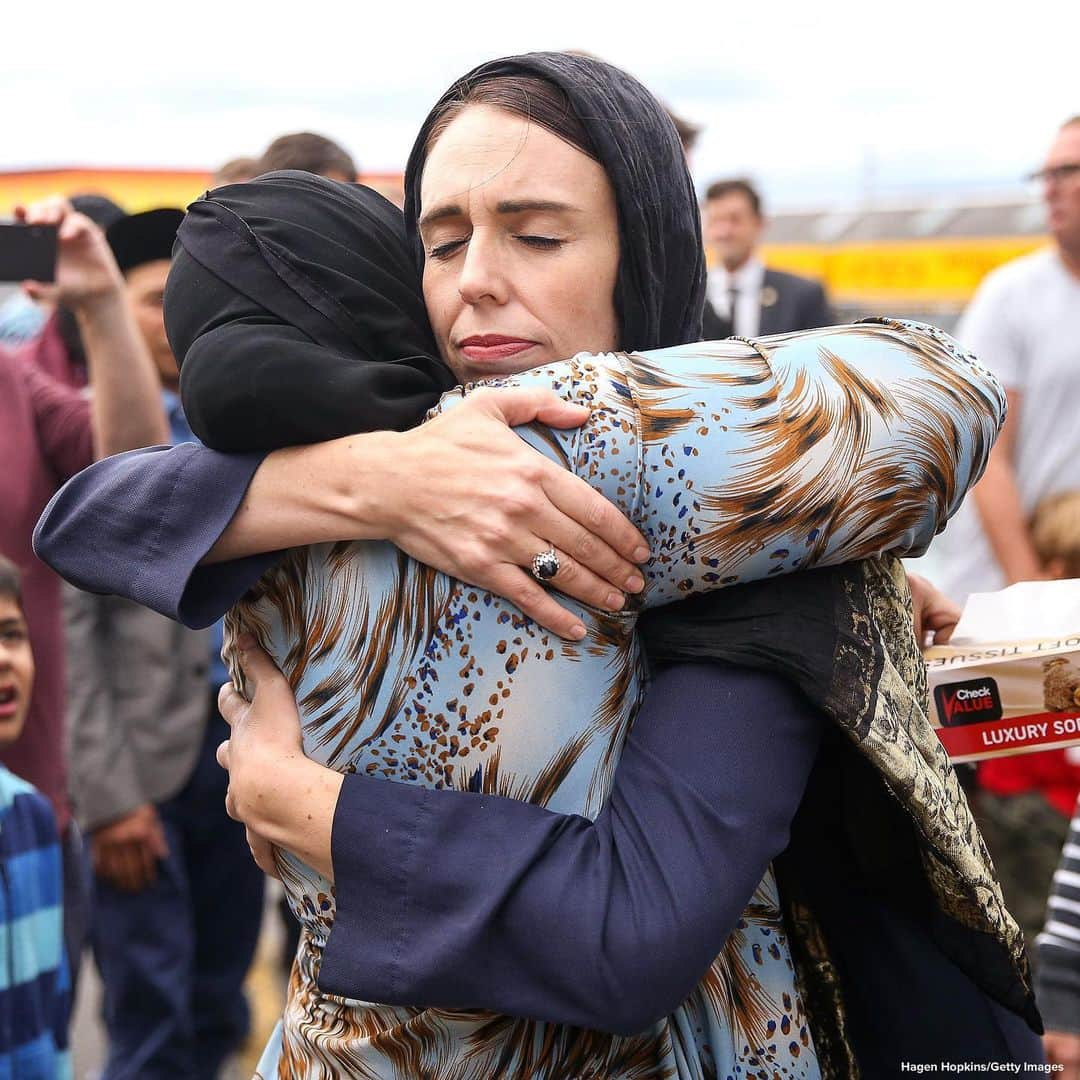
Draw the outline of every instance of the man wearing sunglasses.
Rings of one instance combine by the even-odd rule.
[[[1035,506],[1049,496],[1080,489],[1080,208],[1080,114],[1059,128],[1041,168],[1029,178],[1040,186],[1051,242],[1045,248],[1001,266],[984,280],[961,321],[956,336],[999,376],[1008,392],[1009,416],[982,480],[952,523],[940,547],[945,565],[941,587],[961,604],[971,592],[999,589],[1018,581],[1050,577],[1031,540],[1030,521]],[[976,813],[1002,882],[1007,904],[1031,940],[1042,927],[1047,896],[1080,788],[1080,767],[1073,751],[1058,751],[984,761],[979,765]],[[1080,1056],[1080,905],[1063,935],[1039,941],[1040,1005],[1048,1030],[1068,1033],[1069,1053]],[[1055,975],[1063,947],[1078,954],[1067,958],[1064,980]],[[1069,994],[1056,993],[1055,983],[1064,981],[1078,987]],[[1051,1060],[1064,1064],[1055,1047],[1047,1043]]]

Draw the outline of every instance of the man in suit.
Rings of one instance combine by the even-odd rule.
[[[228,678],[220,659],[220,628],[194,632],[128,600],[77,593],[68,599],[70,782],[77,818],[87,837],[93,876],[92,946],[101,975],[109,1052],[103,1080],[170,1080],[177,1077],[213,1080],[247,1034],[249,1016],[242,985],[255,951],[262,911],[263,878],[251,862],[243,829],[223,809],[228,780],[215,761],[215,749],[229,732],[216,707],[216,690]],[[178,371],[164,331],[162,299],[181,210],[159,209],[120,218],[105,233],[123,277],[127,303],[157,368],[172,443],[192,440],[178,397]]]
[[[709,274],[703,338],[710,341],[735,335],[749,337],[828,326],[833,320],[823,288],[817,282],[788,273],[766,268],[755,253],[765,227],[760,196],[748,181],[742,179],[716,180],[706,191],[703,214],[704,239],[718,260]]]

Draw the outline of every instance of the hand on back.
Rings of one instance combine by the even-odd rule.
[[[534,450],[509,429],[535,420],[556,428],[578,427],[589,417],[587,408],[567,402],[551,391],[491,388],[475,391],[463,403],[426,424],[402,435],[387,486],[390,501],[389,538],[414,558],[466,582],[511,600],[525,615],[565,638],[580,639],[586,632],[577,615],[567,610],[530,574],[533,556],[554,546],[561,566],[550,584],[568,596],[600,609],[617,610],[623,606],[625,592],[637,592],[645,583],[636,565],[648,558],[648,548],[640,533],[615,507],[580,479]]]

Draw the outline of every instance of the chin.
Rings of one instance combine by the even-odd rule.
[[[0,750],[4,750],[11,746],[21,735],[24,726],[25,716],[19,715],[14,717],[0,720]]]

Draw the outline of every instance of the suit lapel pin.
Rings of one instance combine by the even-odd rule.
[[[763,308],[771,307],[776,304],[779,298],[776,288],[770,285],[766,285],[761,289],[760,296],[760,303]]]

